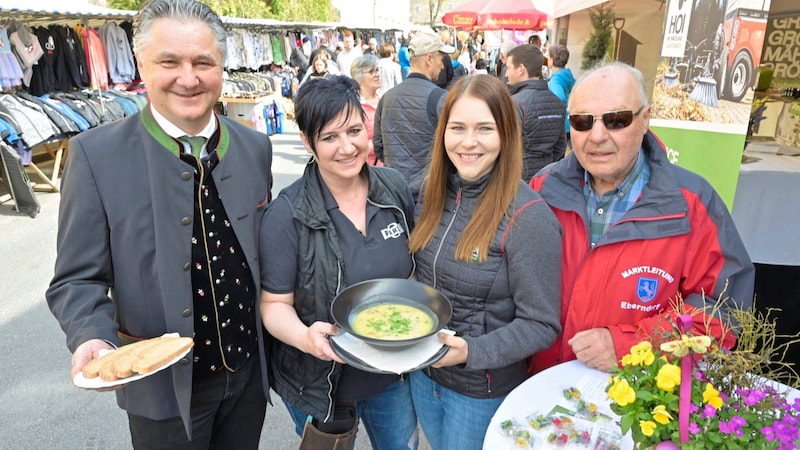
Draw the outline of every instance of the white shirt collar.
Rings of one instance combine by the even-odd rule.
[[[162,128],[165,133],[174,138],[179,138],[188,134],[177,126],[172,123],[157,111],[157,110],[150,105],[150,110],[157,124]],[[193,136],[202,136],[209,140],[216,130],[216,122],[214,114],[210,114],[208,123],[201,131]]]

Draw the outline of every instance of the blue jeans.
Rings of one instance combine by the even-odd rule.
[[[484,438],[492,417],[504,398],[478,399],[463,395],[437,384],[422,371],[417,371],[410,374],[411,389],[416,413],[423,431],[433,450],[480,450],[483,445]]]
[[[410,384],[407,377],[391,384],[379,393],[367,399],[356,402],[357,413],[368,434],[372,448],[376,450],[417,450],[419,439],[415,412],[411,397]],[[283,400],[296,426],[297,435],[302,435],[303,428],[308,419],[308,415],[290,403]]]

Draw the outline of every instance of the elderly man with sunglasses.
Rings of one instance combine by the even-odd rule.
[[[650,106],[641,72],[623,63],[612,63],[584,74],[577,82],[569,99],[572,154],[538,172],[530,184],[548,203],[564,229],[562,269],[562,333],[552,347],[531,357],[529,370],[532,374],[561,362],[577,359],[592,367],[609,372],[637,342],[673,328],[677,315],[692,314],[694,332],[713,335],[727,348],[736,342],[729,312],[735,308],[751,308],[753,297],[754,269],[725,204],[706,180],[669,162],[662,142],[649,130]]]

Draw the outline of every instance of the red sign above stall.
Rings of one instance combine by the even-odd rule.
[[[447,25],[466,30],[478,29],[491,30],[527,30],[538,31],[547,27],[547,15],[534,7],[532,0],[472,0],[449,11],[443,15],[442,22]]]

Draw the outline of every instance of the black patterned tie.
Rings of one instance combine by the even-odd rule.
[[[200,158],[202,148],[205,143],[207,139],[202,136],[194,136],[184,135],[178,139],[182,141],[188,143],[191,149],[192,154],[198,158]]]

